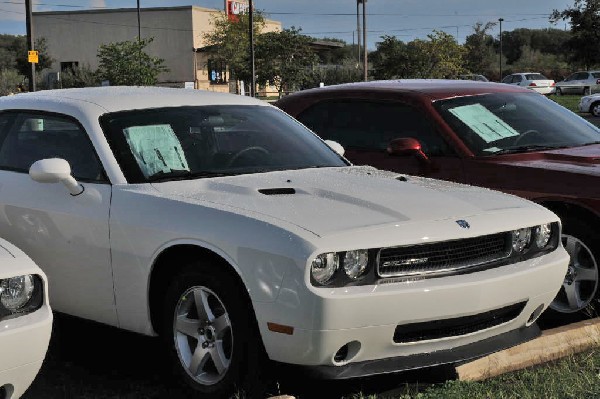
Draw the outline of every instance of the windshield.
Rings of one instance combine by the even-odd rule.
[[[346,162],[311,132],[283,112],[271,107],[259,106],[223,105],[219,106],[191,106],[129,111],[107,114],[101,117],[101,124],[111,147],[128,181],[134,183],[220,176],[306,168],[347,166]]]
[[[475,155],[487,155],[514,152],[524,152],[545,149],[580,146],[600,142],[600,130],[575,114],[541,95],[534,93],[491,93],[482,95],[461,97],[435,102],[435,106],[445,120]]]

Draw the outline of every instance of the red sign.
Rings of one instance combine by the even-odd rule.
[[[227,0],[227,5],[226,12],[230,21],[237,21],[238,15],[243,13],[247,13],[249,8],[249,3],[245,0]]]

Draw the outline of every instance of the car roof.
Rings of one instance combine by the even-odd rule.
[[[312,95],[319,96],[326,96],[333,93],[368,92],[377,91],[407,93],[411,93],[429,97],[433,100],[437,100],[442,99],[465,95],[472,95],[499,92],[517,92],[532,93],[531,90],[517,86],[490,82],[484,82],[467,80],[415,79],[408,79],[404,80],[390,80],[350,83],[306,90],[289,95],[279,101],[283,104],[288,98],[292,99],[296,96]]]
[[[250,97],[200,90],[154,87],[139,87],[116,86],[112,87],[98,87],[52,90],[47,90],[29,93],[24,93],[0,98],[0,108],[11,108],[15,106],[34,108],[36,104],[66,105],[72,107],[81,108],[94,104],[104,109],[104,112],[113,112],[127,110],[165,107],[199,105],[268,105],[264,102]]]

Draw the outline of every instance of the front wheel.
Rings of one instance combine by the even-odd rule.
[[[555,94],[558,96],[562,96],[563,92],[562,94],[562,89],[560,88],[556,88],[555,90]]]
[[[255,348],[262,347],[256,341],[257,333],[253,327],[255,324],[250,315],[254,313],[248,310],[247,301],[241,301],[245,293],[236,291],[235,284],[231,284],[232,276],[221,271],[216,267],[211,270],[201,267],[197,270],[189,270],[175,277],[167,290],[163,334],[170,348],[177,374],[202,397],[228,397],[244,386],[245,379],[259,366],[252,361],[258,359]]]
[[[549,307],[555,312],[563,315],[574,314],[585,314],[592,317],[596,315],[599,279],[598,260],[598,252],[600,248],[597,237],[592,234],[593,229],[582,221],[576,219],[564,218],[564,233],[562,237],[562,243],[570,257],[568,268],[562,287]]]
[[[598,117],[600,117],[600,102],[595,102],[597,103],[593,103],[590,107],[590,112],[593,116]]]

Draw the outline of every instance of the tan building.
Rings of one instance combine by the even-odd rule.
[[[227,71],[222,66],[210,62],[210,52],[198,51],[206,46],[206,34],[213,29],[211,22],[213,18],[224,11],[193,6],[144,8],[140,12],[141,38],[153,37],[154,41],[147,47],[147,53],[164,59],[169,71],[159,75],[159,85],[182,87],[187,83],[197,88],[224,92],[235,91],[236,87],[235,82],[230,82]],[[55,61],[50,72],[56,72],[77,66],[87,65],[93,69],[98,67],[97,51],[100,45],[109,43],[136,39],[138,34],[137,10],[132,8],[77,11],[39,12],[33,13],[34,36],[46,38],[49,53]],[[281,23],[266,19],[264,31],[281,31]]]

